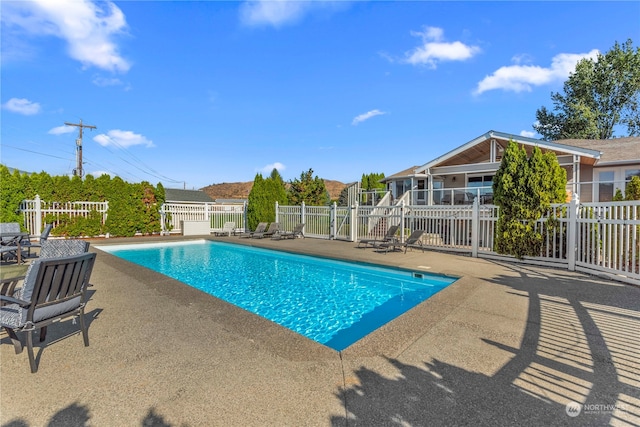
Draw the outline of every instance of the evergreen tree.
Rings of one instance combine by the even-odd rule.
[[[349,204],[349,186],[343,188],[339,196],[337,203],[340,206],[348,206]]]
[[[274,207],[276,201],[282,205],[286,205],[288,202],[288,198],[286,186],[284,181],[278,170],[274,168],[271,173],[270,177],[266,181],[268,189],[269,196],[274,202]]]
[[[313,170],[310,169],[306,172],[302,172],[299,179],[295,179],[290,183],[289,192],[289,202],[293,205],[301,205],[303,201],[306,205],[316,206],[327,206],[330,202],[330,197],[323,180],[318,177],[313,177]]]
[[[0,222],[17,222],[22,224],[22,218],[18,211],[21,201],[24,200],[24,191],[21,184],[20,174],[16,169],[12,174],[6,166],[0,164]]]
[[[565,202],[566,196],[566,172],[559,165],[554,153],[542,153],[538,147],[534,147],[530,159],[523,147],[519,147],[515,142],[510,141],[506,149],[500,166],[494,178],[493,188],[494,194],[494,203],[499,206],[500,212],[496,226],[495,251],[500,253],[513,255],[520,259],[526,256],[538,256],[543,242],[542,235],[535,230],[536,223],[548,210],[551,203]]]
[[[254,179],[253,185],[248,197],[247,216],[247,224],[250,229],[254,231],[259,222],[268,222],[273,210],[274,209],[269,207],[269,201],[265,181],[261,174],[257,173]]]
[[[628,184],[627,184],[625,192],[626,192],[625,199],[628,200],[640,200],[640,177],[636,176],[633,176]]]
[[[274,222],[276,218],[275,206],[276,202],[285,206],[288,202],[287,194],[284,181],[277,169],[274,168],[268,178],[264,179],[261,174],[256,175],[252,189],[249,195],[247,214],[247,221],[250,229],[255,229],[259,222]]]
[[[385,190],[385,184],[380,182],[385,177],[384,173],[370,173],[368,174],[363,174],[361,181],[361,189],[366,191],[377,190]]]

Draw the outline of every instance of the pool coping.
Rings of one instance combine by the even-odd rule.
[[[95,243],[92,247],[106,263],[116,268],[124,269],[156,292],[186,304],[195,304],[204,312],[216,313],[211,319],[223,325],[229,330],[248,339],[259,341],[274,354],[289,360],[323,359],[340,353],[353,357],[368,357],[381,354],[397,354],[409,343],[428,332],[428,325],[435,325],[452,307],[447,301],[463,292],[473,291],[473,284],[465,281],[463,276],[433,272],[400,266],[385,261],[381,253],[380,263],[364,260],[356,260],[327,253],[307,250],[302,251],[289,247],[278,247],[268,243],[270,239],[237,239],[230,241],[224,238],[201,236],[176,240],[176,238],[160,239],[155,242],[209,240],[259,248],[270,249],[292,254],[304,254],[333,260],[372,266],[377,266],[410,272],[419,271],[456,278],[456,281],[404,313],[373,331],[343,350],[338,351],[310,339],[274,322],[155,271],[123,259],[105,251],[99,250],[99,246],[149,243],[127,239],[126,243],[118,239],[108,242]],[[421,327],[414,328],[418,321]]]

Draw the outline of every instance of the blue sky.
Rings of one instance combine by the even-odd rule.
[[[251,181],[259,171],[266,176],[275,166],[288,182],[310,168],[320,177],[349,183],[370,172],[390,174],[426,162],[491,130],[533,137],[534,112],[543,105],[552,108],[550,93],[559,91],[578,59],[609,50],[616,41],[640,43],[640,2],[519,2],[253,1],[124,1],[48,0],[1,2],[1,163],[14,168],[57,175],[71,174],[75,167],[77,128],[63,125],[67,122],[97,126],[83,134],[84,173],[117,175],[130,182],[150,181],[171,188],[200,188],[214,183]]]

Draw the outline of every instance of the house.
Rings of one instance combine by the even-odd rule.
[[[165,201],[169,203],[214,203],[213,199],[203,191],[199,190],[173,189],[169,188],[165,188]]]
[[[420,166],[415,166],[389,176],[383,180],[395,204],[403,201],[407,204],[420,205],[447,204],[471,204],[477,198],[482,204],[491,204],[493,199],[492,180],[499,167],[505,149],[510,140],[524,147],[529,155],[536,146],[544,152],[552,152],[557,156],[559,164],[567,171],[567,189],[568,199],[577,196],[581,202],[600,201],[610,201],[618,188],[624,192],[625,186],[633,176],[640,176],[640,137],[629,137],[606,140],[584,140],[570,139],[551,142],[494,131],[490,131]]]

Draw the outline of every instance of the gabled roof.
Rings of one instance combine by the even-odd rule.
[[[592,159],[592,163],[596,162],[601,156],[600,151],[592,149],[569,145],[557,142],[544,141],[512,134],[494,131],[490,131],[482,135],[415,169],[417,173],[423,173],[430,168],[441,165],[450,160],[465,153],[470,153],[483,144],[493,139],[505,142],[512,140],[519,144],[532,147],[536,146],[540,148],[570,155],[578,155],[584,158]]]
[[[559,140],[558,143],[602,152],[601,157],[596,165],[601,166],[617,163],[640,163],[640,137],[630,137],[614,138],[605,140],[571,139]]]
[[[416,170],[419,166],[413,166],[404,170],[394,174],[386,177],[379,181],[381,182],[385,182],[389,180],[404,178],[414,177],[417,173]]]
[[[165,200],[168,202],[176,202],[199,203],[212,203],[215,201],[204,192],[200,190],[193,190],[175,189],[165,188]]]

